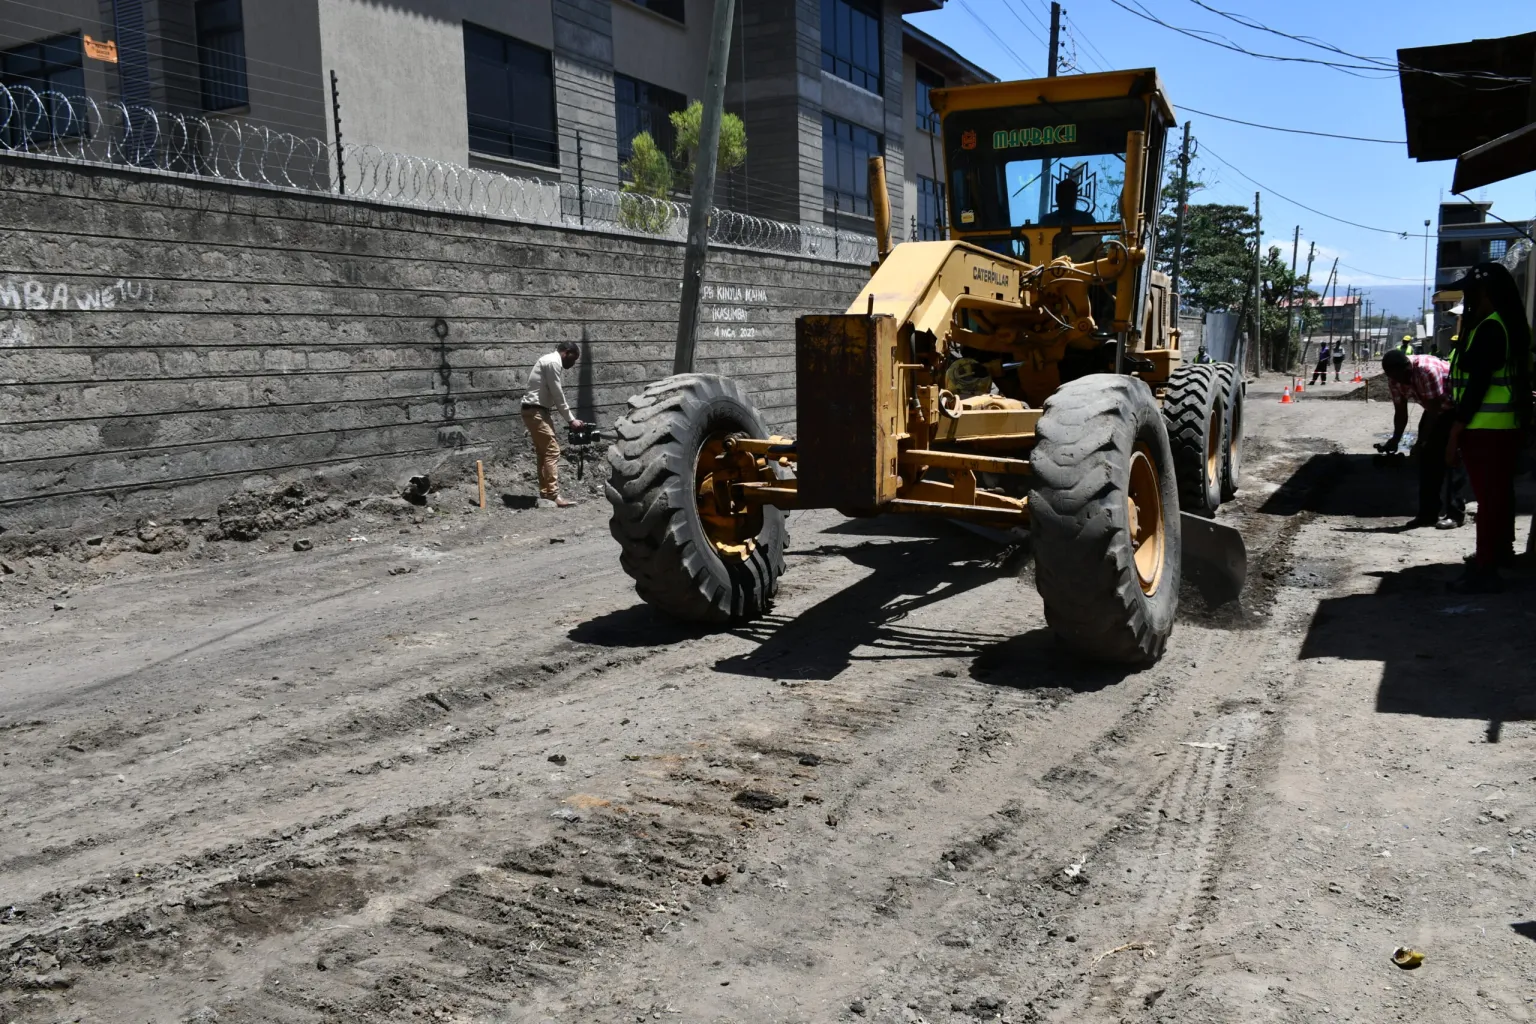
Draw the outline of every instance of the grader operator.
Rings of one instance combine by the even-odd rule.
[[[871,161],[870,186],[881,256],[869,282],[843,315],[802,315],[796,324],[797,438],[771,436],[740,384],[720,376],[684,373],[653,384],[631,400],[609,453],[611,528],[640,597],[664,612],[692,622],[728,624],[763,614],[785,569],[786,511],[830,507],[850,516],[921,514],[1029,530],[1047,621],[1065,644],[1093,658],[1144,664],[1160,657],[1173,626],[1184,565],[1192,555],[1234,595],[1245,570],[1241,537],[1208,521],[1237,488],[1244,386],[1234,365],[1184,362],[1167,276],[1152,270],[1165,139],[1175,117],[1153,69],[962,87],[932,93],[942,124],[949,240],[889,245],[889,205],[880,158]]]

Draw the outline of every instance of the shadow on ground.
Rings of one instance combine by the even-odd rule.
[[[1472,597],[1448,593],[1443,585],[1461,573],[1461,565],[1415,566],[1398,572],[1373,573],[1380,581],[1376,592],[1322,600],[1315,613],[1300,654],[1301,659],[1329,657],[1382,663],[1382,674],[1375,708],[1380,713],[1487,721],[1489,740],[1497,743],[1502,723],[1536,719],[1536,606],[1536,581],[1517,577],[1505,593]]]
[[[1303,512],[1334,516],[1372,518],[1410,518],[1417,513],[1417,468],[1408,458],[1352,453],[1323,453],[1310,457],[1258,508],[1261,513],[1288,517]]]
[[[967,534],[951,533],[889,542],[823,546],[796,554],[841,556],[870,570],[868,575],[794,617],[770,615],[732,630],[733,634],[760,643],[752,653],[721,659],[714,668],[725,673],[780,679],[833,679],[857,660],[900,660],[975,656],[1004,637],[995,631],[946,629],[908,625],[901,621],[911,612],[957,596],[997,579],[1002,572],[997,565],[997,545]],[[874,653],[854,654],[861,648],[871,648]]]
[[[977,682],[1013,689],[1077,694],[1095,692],[1119,683],[1139,669],[1135,667],[1091,662],[1065,648],[1050,628],[1043,626],[993,644],[981,651],[972,663],[970,674]]]

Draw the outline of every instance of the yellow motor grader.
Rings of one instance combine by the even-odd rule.
[[[888,245],[890,212],[882,162],[871,160],[870,191],[881,255],[870,280],[844,314],[801,316],[796,324],[797,438],[770,436],[741,385],[723,376],[684,373],[655,383],[631,400],[609,452],[611,529],[641,598],[680,619],[725,625],[766,611],[784,569],[785,511],[829,507],[850,516],[918,514],[1028,530],[1047,621],[1065,644],[1093,658],[1141,664],[1160,657],[1173,626],[1185,562],[1197,565],[1235,596],[1246,566],[1241,537],[1209,520],[1237,488],[1244,388],[1236,366],[1184,361],[1168,278],[1152,269],[1164,145],[1175,118],[1154,69],[956,87],[931,94],[941,117],[949,240]]]

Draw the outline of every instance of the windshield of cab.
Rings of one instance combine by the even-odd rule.
[[[1132,96],[1108,99],[953,112],[944,118],[943,127],[953,213],[953,227],[960,233],[1039,226],[1112,225],[1119,223],[1119,199],[1124,180],[1126,133],[1147,127],[1146,101]]]

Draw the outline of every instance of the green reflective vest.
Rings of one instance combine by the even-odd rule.
[[[1467,342],[1468,349],[1475,343],[1476,335],[1489,321],[1498,323],[1505,336],[1505,354],[1500,366],[1495,370],[1481,404],[1467,425],[1467,429],[1498,430],[1516,430],[1519,425],[1513,398],[1511,370],[1509,358],[1508,331],[1498,313],[1493,313],[1474,328]],[[1453,403],[1459,405],[1462,400],[1469,378],[1458,366],[1462,350],[1459,346],[1452,350],[1449,375]]]

